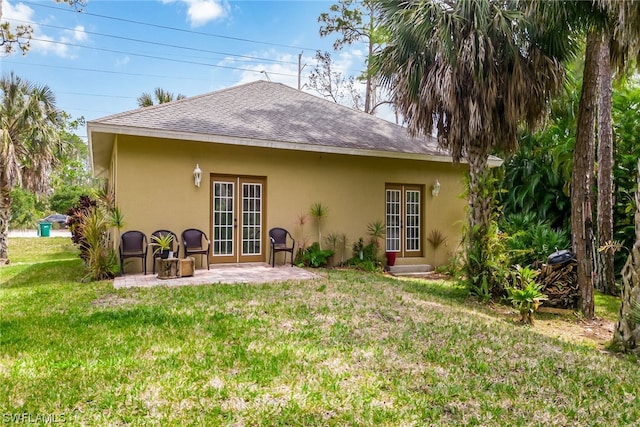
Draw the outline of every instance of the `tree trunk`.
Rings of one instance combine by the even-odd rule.
[[[612,87],[613,73],[610,61],[609,39],[606,34],[601,44],[599,59],[598,138],[598,181],[597,216],[598,248],[613,240],[614,227],[613,222],[613,162],[612,107]],[[614,250],[598,250],[597,262],[596,288],[602,292],[612,295],[617,294],[615,283],[614,260]]]
[[[490,220],[490,199],[485,187],[486,175],[488,167],[488,147],[484,147],[480,145],[470,144],[468,155],[468,160],[470,169],[469,174],[469,193],[468,197],[469,213],[469,227],[472,229],[477,227],[485,230],[489,228]]]
[[[491,194],[487,187],[487,173],[488,147],[480,145],[469,143],[467,157],[469,164],[468,217],[468,229],[465,234],[465,273],[467,277],[468,287],[470,293],[486,301],[499,295],[499,286],[489,266],[493,260],[490,245]]]
[[[370,35],[368,45],[368,54],[366,74],[366,84],[365,95],[364,112],[370,114],[371,111],[372,77],[370,69],[373,56],[373,44],[372,37]],[[371,17],[372,22],[374,17]]]
[[[0,183],[0,265],[9,264],[8,247],[8,233],[11,210],[11,187],[1,182]],[[0,182],[3,179],[0,176]]]
[[[594,162],[594,131],[596,108],[599,49],[601,38],[598,32],[591,30],[587,38],[582,91],[579,106],[576,137],[574,152],[571,191],[571,207],[572,243],[578,264],[579,306],[585,318],[590,319],[594,317],[594,295],[592,275],[593,269],[593,228],[592,193]]]
[[[614,331],[613,343],[621,348],[635,353],[640,356],[640,324],[636,323],[630,315],[633,305],[640,305],[640,159],[638,162],[638,177],[637,175],[638,187],[635,197],[636,205],[635,221],[636,241],[624,267],[622,271],[622,278],[623,284],[621,300],[621,306],[619,314],[619,318]]]

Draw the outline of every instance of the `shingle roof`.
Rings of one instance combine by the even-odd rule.
[[[146,128],[156,135],[161,132],[190,134],[196,141],[202,135],[291,143],[297,147],[321,147],[354,150],[367,150],[442,157],[448,157],[447,153],[438,149],[435,137],[410,137],[405,128],[382,119],[334,103],[279,83],[257,81],[169,103],[128,111],[88,122],[89,128],[99,126],[101,130],[112,127],[125,134],[127,128],[136,129],[136,134],[144,134]]]

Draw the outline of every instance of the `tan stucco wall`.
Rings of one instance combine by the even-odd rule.
[[[466,166],[445,163],[326,154],[136,137],[118,136],[113,164],[117,165],[116,192],[118,205],[126,217],[124,230],[137,229],[149,234],[158,228],[167,228],[179,234],[184,229],[192,227],[203,229],[211,238],[210,211],[210,174],[221,174],[260,176],[266,177],[266,200],[267,210],[265,231],[272,227],[279,226],[289,229],[298,241],[302,236],[296,220],[300,214],[308,214],[310,206],[317,201],[328,207],[328,215],[322,227],[324,237],[330,232],[345,233],[349,236],[349,246],[360,237],[367,239],[366,229],[368,224],[385,218],[385,183],[424,184],[423,223],[424,258],[399,260],[398,263],[420,263],[443,264],[458,245],[466,202],[460,196],[463,191],[463,176]],[[435,257],[432,249],[426,238],[432,229],[438,229],[447,236],[446,245],[439,248]],[[204,173],[201,188],[194,187],[192,172],[197,162]],[[318,239],[311,218],[304,231],[309,243]],[[431,197],[431,187],[437,178],[441,184],[440,197]]]

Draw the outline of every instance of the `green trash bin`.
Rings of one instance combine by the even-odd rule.
[[[42,237],[49,237],[52,223],[48,222],[40,222],[39,225],[39,236]]]

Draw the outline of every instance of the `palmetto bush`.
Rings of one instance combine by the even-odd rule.
[[[514,214],[509,216],[501,221],[501,228],[505,235],[505,243],[506,251],[509,257],[511,265],[517,265],[530,266],[537,269],[547,258],[551,253],[557,250],[566,249],[570,248],[570,238],[568,232],[564,230],[552,228],[548,222],[536,220],[534,214]]]

